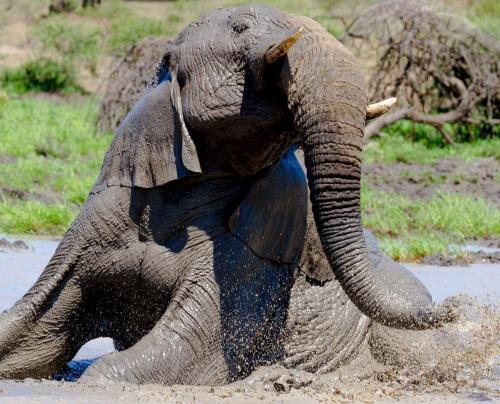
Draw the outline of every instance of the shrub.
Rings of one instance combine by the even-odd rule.
[[[60,92],[58,91],[81,91],[75,81],[75,72],[71,65],[43,57],[38,59],[30,61],[16,69],[9,69],[4,71],[1,77],[1,81],[6,88],[11,91],[21,93],[29,91]]]
[[[41,58],[37,60],[29,62],[25,65],[25,72],[26,84],[33,89],[49,92],[55,92],[65,89],[74,85],[75,78],[73,70],[67,65],[45,58]]]
[[[61,16],[58,16],[47,19],[33,29],[34,34],[44,47],[56,51],[68,64],[76,61],[80,61],[84,62],[91,72],[95,73],[97,59],[100,51],[98,44],[101,31],[97,28],[89,24],[75,23],[70,22]]]
[[[434,127],[448,144],[463,140],[473,140],[478,137],[486,138],[495,136],[499,132],[495,129],[500,111],[500,49],[492,38],[479,31],[462,19],[439,12],[419,1],[383,0],[366,9],[349,27],[342,39],[362,60],[372,60],[369,81],[369,99],[376,100],[397,96],[401,109],[368,123],[365,132],[366,138],[378,133],[387,125],[403,118]],[[498,2],[483,1],[484,12],[493,13]]]
[[[68,13],[76,11],[76,10],[78,6],[75,0],[52,0],[49,6],[49,13],[56,13],[54,14],[63,13]]]

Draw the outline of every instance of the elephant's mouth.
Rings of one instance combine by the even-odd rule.
[[[184,116],[188,130],[197,146],[204,171],[221,170],[243,176],[254,175],[276,162],[284,155],[291,145],[300,142],[300,137],[295,128],[292,115],[287,105],[285,97],[276,88],[260,92],[250,85],[241,89],[243,97],[236,91],[234,95],[234,101],[226,101],[233,106],[213,115],[196,112],[207,109],[207,105],[201,105],[202,101],[192,101],[200,94],[189,94],[188,91],[183,91]],[[196,111],[191,108],[194,102],[200,103]],[[231,149],[225,146],[231,143]]]

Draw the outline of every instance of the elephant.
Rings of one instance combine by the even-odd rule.
[[[61,370],[85,342],[97,337],[111,337],[117,350],[100,357],[84,371],[80,381],[218,385],[241,379],[263,364],[277,364],[310,372],[329,372],[351,362],[375,338],[374,327],[390,328],[392,335],[437,327],[453,319],[453,309],[447,304],[434,304],[430,294],[414,276],[381,252],[373,236],[362,228],[360,206],[361,154],[365,121],[382,107],[369,108],[363,74],[350,52],[314,20],[282,12],[269,6],[255,4],[215,10],[189,24],[169,46],[148,89],[119,127],[104,159],[102,169],[82,208],[38,280],[13,307],[0,314],[0,378],[46,378]]]

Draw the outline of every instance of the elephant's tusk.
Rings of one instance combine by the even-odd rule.
[[[304,30],[304,27],[301,27],[295,31],[295,32],[279,43],[275,45],[266,52],[266,61],[269,65],[275,62],[280,58],[283,57],[293,45],[299,38]]]
[[[366,119],[368,120],[376,118],[384,114],[385,113],[396,103],[397,99],[393,97],[367,106]]]

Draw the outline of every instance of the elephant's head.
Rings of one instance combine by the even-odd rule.
[[[181,32],[165,55],[158,74],[159,79],[168,78],[174,98],[178,100],[181,125],[195,143],[202,172],[221,171],[235,175],[251,175],[277,161],[292,144],[300,142],[304,150],[308,181],[315,219],[325,254],[347,294],[363,313],[382,323],[398,327],[423,328],[440,323],[449,315],[446,309],[434,306],[425,290],[406,292],[405,279],[375,268],[369,257],[361,223],[360,200],[361,154],[367,107],[366,85],[361,71],[350,52],[318,24],[308,18],[291,15],[263,5],[251,5],[216,10],[192,23]]]

